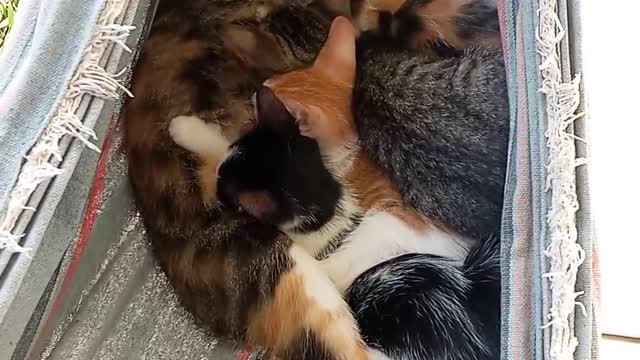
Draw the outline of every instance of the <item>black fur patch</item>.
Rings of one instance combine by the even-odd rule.
[[[497,9],[494,1],[477,0],[479,1],[473,1],[463,6],[460,12],[461,14],[454,19],[456,26],[456,31],[459,36],[464,39],[470,39],[482,35],[494,35],[499,33],[499,24],[497,12]]]
[[[337,204],[342,194],[342,189],[331,173],[324,166],[320,150],[316,141],[301,135],[294,119],[275,95],[268,87],[262,87],[257,95],[258,125],[231,146],[238,154],[229,158],[222,163],[219,170],[218,191],[219,198],[227,204],[242,205],[240,197],[245,192],[262,192],[267,194],[275,205],[274,211],[262,220],[277,225],[296,219],[305,221],[304,231],[315,231],[334,216]]]
[[[407,254],[377,265],[358,277],[347,291],[347,300],[355,315],[366,343],[390,357],[415,360],[432,359],[463,360],[490,360],[499,359],[500,280],[499,273],[499,248],[495,239],[490,239],[470,254],[464,266],[460,267],[441,257],[424,254]]]
[[[320,250],[316,255],[315,253],[315,258],[320,261],[326,259],[338,250],[345,244],[345,240],[360,224],[363,218],[361,214],[352,214],[349,219],[349,225],[341,231],[334,237],[330,239],[326,246]]]
[[[387,36],[391,36],[392,29],[391,27],[393,20],[393,15],[391,12],[385,11],[379,13],[378,24],[379,29],[378,31],[382,34]]]
[[[221,91],[216,74],[212,70],[210,64],[215,64],[219,62],[221,56],[218,52],[209,50],[203,55],[192,60],[186,64],[183,73],[184,80],[188,81],[193,85],[194,89],[193,112],[202,112],[214,109],[220,108],[221,104],[216,103],[216,99],[219,99]]]
[[[413,9],[409,7],[403,7],[396,12],[393,17],[394,22],[396,27],[395,37],[403,41],[408,41],[411,36],[424,30],[424,25],[423,23]]]
[[[317,335],[312,331],[308,330],[300,334],[292,341],[290,346],[280,354],[280,359],[293,359],[316,360],[337,360],[325,346],[318,340]]]

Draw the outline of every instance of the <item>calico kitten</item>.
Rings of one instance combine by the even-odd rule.
[[[351,0],[352,17],[357,27],[362,31],[376,32],[407,48],[426,50],[435,50],[438,54],[449,53],[454,50],[460,50],[479,45],[499,47],[500,43],[500,37],[496,4],[496,0]]]
[[[500,282],[499,277],[499,250],[496,239],[485,241],[467,257],[467,250],[473,243],[438,223],[431,221],[404,205],[399,194],[381,171],[359,147],[352,111],[352,95],[356,69],[354,32],[350,24],[344,17],[334,21],[328,41],[312,67],[272,78],[256,95],[257,126],[232,145],[218,171],[218,193],[221,200],[242,209],[262,221],[275,224],[294,241],[319,260],[323,269],[340,289],[345,292],[368,344],[385,356],[404,358],[488,359],[497,357]],[[207,156],[206,148],[217,151],[216,140],[193,142],[199,119],[179,117],[171,122],[175,141],[191,151]],[[479,50],[464,56],[478,62],[475,67],[465,69],[466,61],[458,60],[459,70],[470,76],[498,71],[488,59],[488,67],[481,63],[491,56]],[[465,86],[476,86],[471,78]],[[436,107],[431,112],[442,111]]]
[[[252,1],[163,1],[135,71],[131,90],[136,96],[127,103],[122,118],[124,134],[123,144],[127,154],[133,194],[142,217],[156,258],[172,284],[181,302],[215,335],[243,344],[266,349],[270,357],[281,359],[366,359],[367,355],[352,315],[341,295],[311,256],[276,229],[244,214],[220,208],[216,198],[215,182],[199,180],[213,178],[220,159],[212,152],[210,157],[197,157],[174,144],[169,134],[169,121],[177,115],[191,114],[205,120],[204,133],[215,134],[222,141],[235,138],[252,126],[252,116],[248,101],[262,81],[276,72],[299,66],[314,58],[324,39],[332,14],[319,5],[304,7],[297,5],[276,6],[272,12],[266,14]]]
[[[430,253],[462,261],[472,242],[425,218],[404,205],[399,194],[379,168],[359,147],[352,111],[351,96],[356,69],[354,32],[346,18],[337,18],[325,45],[311,67],[277,76],[267,81],[268,86],[260,89],[256,95],[257,127],[233,144],[228,155],[219,168],[218,193],[221,200],[238,206],[262,221],[275,224],[295,242],[321,261],[322,266],[340,290],[345,291],[356,277],[374,265],[405,253]],[[176,141],[193,151],[193,146]]]

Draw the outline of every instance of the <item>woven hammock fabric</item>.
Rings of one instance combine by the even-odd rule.
[[[134,54],[139,50],[152,0],[22,0],[17,26],[0,59],[0,86],[0,226],[0,273],[0,358],[129,359],[185,358],[248,359],[252,356],[211,340],[178,305],[163,275],[154,264],[127,188],[126,163],[118,149],[117,101],[107,101],[125,95],[116,81],[122,69],[125,80],[129,76],[133,59],[121,45],[131,46]],[[531,360],[597,359],[598,250],[593,241],[587,175],[586,121],[581,77],[579,0],[498,0],[511,106],[511,136],[502,230],[503,278],[502,359]],[[53,274],[64,254],[58,275]],[[101,155],[86,146],[103,151]]]
[[[506,185],[502,236],[503,282],[502,359],[597,359],[597,322],[598,284],[597,250],[594,243],[589,203],[587,169],[584,163],[587,153],[583,90],[580,81],[581,66],[579,1],[552,0],[518,1],[498,0],[511,106],[511,128],[508,172]]]

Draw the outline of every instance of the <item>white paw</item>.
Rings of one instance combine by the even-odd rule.
[[[189,149],[190,147],[190,140],[193,135],[198,133],[203,126],[206,126],[203,121],[199,118],[194,116],[177,116],[171,120],[169,127],[169,132],[171,136],[175,143],[184,148]]]
[[[169,133],[176,144],[190,151],[200,155],[219,155],[225,152],[229,144],[222,133],[222,129],[219,124],[206,123],[201,119],[195,116],[178,116],[173,118],[169,126]]]
[[[268,5],[264,4],[263,4],[256,6],[256,19],[259,21],[261,21],[265,19],[269,13],[270,9]]]

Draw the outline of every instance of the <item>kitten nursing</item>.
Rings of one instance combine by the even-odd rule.
[[[284,196],[275,202],[260,192],[238,193],[216,180],[219,162],[241,159],[242,153],[225,153],[227,146],[248,131],[247,137],[256,132],[249,97],[258,91],[265,115],[284,116],[283,105],[287,110],[290,129],[299,130],[290,120],[325,109],[324,103],[310,108],[283,101],[275,86],[263,90],[262,83],[273,75],[298,68],[312,61],[325,40],[330,22],[337,14],[348,14],[349,5],[342,1],[162,0],[133,77],[132,89],[136,97],[127,103],[121,120],[133,193],[155,256],[183,304],[215,336],[267,350],[268,359],[372,359],[363,343],[393,358],[423,358],[482,359],[495,355],[497,321],[493,297],[477,302],[477,297],[500,293],[487,278],[495,276],[494,242],[484,241],[467,256],[463,263],[428,254],[402,255],[366,269],[396,253],[409,251],[434,252],[461,260],[471,244],[466,238],[498,231],[499,215],[489,211],[488,222],[458,214],[462,210],[478,215],[501,200],[498,170],[488,192],[476,178],[466,187],[457,186],[447,202],[430,203],[443,196],[441,187],[417,186],[413,175],[430,180],[432,169],[423,165],[423,149],[406,151],[407,146],[389,146],[396,136],[366,115],[367,97],[377,98],[376,92],[355,91],[354,106],[358,110],[358,141],[381,168],[360,165],[360,171],[375,181],[358,185],[369,190],[366,196],[344,191],[345,181],[363,181],[356,175],[354,148],[329,158],[354,163],[353,167],[338,168],[338,164],[304,161],[298,169],[307,168],[304,181],[286,183],[297,200]],[[445,7],[413,6],[428,3],[409,0],[389,20],[390,12],[371,9],[375,2],[367,1],[368,15],[379,13],[377,24],[384,40],[398,40],[407,34],[410,47],[426,52],[440,47],[460,49],[497,38],[495,7],[471,6],[488,3],[492,0],[456,1],[460,14]],[[394,251],[360,254],[355,268],[342,268],[349,276],[332,280],[326,270],[330,260],[348,247],[344,240],[364,227],[368,210],[385,213],[384,221],[397,220],[411,236],[403,237]],[[308,127],[304,133],[322,138],[296,137],[309,156],[321,154],[318,142],[348,139],[334,130],[354,134],[352,122],[349,126]],[[412,145],[425,138],[410,118],[386,119]],[[348,107],[352,88],[341,83],[333,99],[336,114]],[[249,169],[249,181],[255,173],[277,183],[268,173],[277,174],[272,161]],[[269,222],[300,233],[307,246],[294,243]],[[230,203],[244,204],[244,212],[218,206],[218,192]],[[457,240],[450,243],[422,243],[423,236],[439,235]],[[466,150],[486,147],[487,138],[472,138]],[[291,150],[258,144],[252,152]],[[439,184],[454,181],[459,174],[444,172]],[[361,2],[353,1],[354,18],[362,20]],[[400,156],[412,175],[397,170],[395,162]],[[500,156],[503,132],[497,132],[494,152]],[[358,70],[357,87],[370,88],[368,81]],[[341,282],[341,291],[363,270],[344,295],[332,281]],[[446,310],[422,312],[422,307],[438,309],[438,304],[447,304]],[[408,17],[403,8],[424,10]],[[340,270],[344,260],[327,268]],[[488,167],[484,158],[478,161],[478,168]],[[402,190],[398,195],[387,178]],[[404,205],[405,201],[419,210],[420,214]],[[416,23],[417,15],[430,21]],[[177,146],[174,139],[193,151]],[[336,234],[333,227],[348,230]],[[412,291],[404,291],[397,286],[408,286]],[[331,241],[323,231],[332,231]],[[403,273],[400,280],[390,274]]]
[[[257,126],[233,144],[218,170],[218,196],[223,202],[240,208],[262,221],[276,225],[293,240],[318,260],[322,269],[350,302],[367,343],[386,356],[417,359],[438,357],[447,354],[452,359],[492,358],[496,356],[499,264],[495,239],[487,240],[467,257],[468,252],[475,242],[431,221],[404,204],[400,195],[378,166],[360,149],[352,112],[352,95],[356,72],[356,55],[354,31],[347,19],[339,18],[334,22],[327,42],[311,67],[275,77],[256,93]],[[172,135],[178,144],[205,158],[228,144],[215,130],[205,131],[206,125],[196,117],[176,117],[171,124]],[[366,304],[393,297],[406,308],[415,307],[440,311],[441,315],[418,315],[399,324],[384,324],[385,331],[416,339],[410,342],[386,339],[372,323],[383,322],[384,316],[401,317],[403,310],[397,308],[389,315],[389,304],[378,306],[372,314]],[[500,71],[494,68],[479,66],[470,73]],[[488,55],[478,50],[466,56],[479,60]],[[450,312],[450,319],[444,323],[437,317]],[[381,275],[385,274],[388,283],[381,282]],[[405,288],[396,288],[401,282]]]

